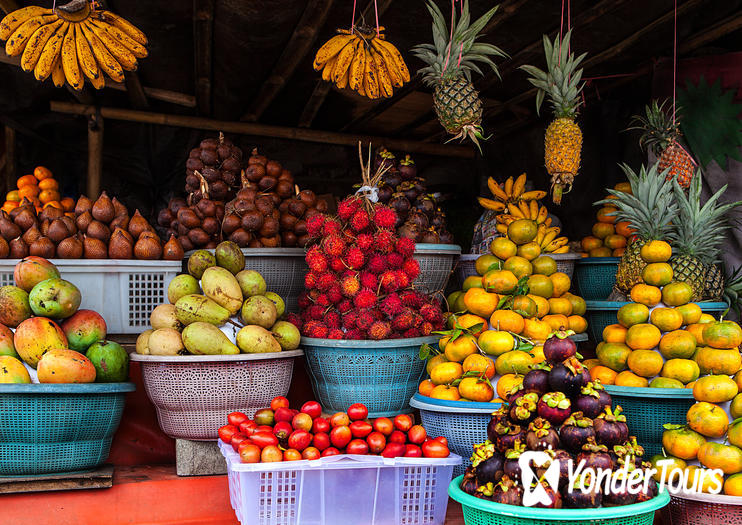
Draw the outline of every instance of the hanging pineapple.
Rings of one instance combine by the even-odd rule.
[[[667,179],[676,179],[682,188],[688,188],[695,174],[695,163],[689,153],[680,145],[679,140],[681,134],[676,112],[665,110],[666,100],[658,104],[656,99],[649,104],[645,106],[645,115],[635,115],[632,120],[632,124],[637,124],[627,129],[641,129],[643,133],[639,140],[640,147],[651,149],[658,159],[658,167],[660,172],[670,169],[666,174]]]
[[[581,82],[582,70],[577,68],[587,54],[584,53],[576,58],[569,50],[571,30],[564,35],[562,40],[557,36],[552,44],[545,34],[543,38],[547,67],[546,72],[530,64],[519,67],[531,75],[530,83],[538,89],[536,100],[537,114],[544,99],[548,94],[554,116],[545,133],[545,166],[551,178],[552,201],[560,205],[562,193],[570,191],[575,177],[580,166],[580,158],[582,142],[582,133],[575,120],[580,104],[580,94],[584,86]]]
[[[475,62],[485,63],[499,76],[497,67],[489,57],[507,57],[505,53],[495,45],[474,41],[483,35],[479,33],[497,11],[497,5],[471,24],[470,19],[468,0],[464,0],[461,15],[457,23],[455,13],[452,22],[452,33],[448,30],[443,14],[432,0],[428,0],[427,8],[433,19],[432,27],[434,44],[426,43],[415,46],[411,51],[428,66],[417,71],[422,75],[425,85],[434,87],[433,96],[434,108],[439,121],[447,132],[462,140],[468,137],[479,147],[478,139],[484,139],[482,125],[482,103],[471,81],[471,71],[483,74]]]

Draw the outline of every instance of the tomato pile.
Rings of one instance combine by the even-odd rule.
[[[299,410],[291,409],[287,398],[280,396],[273,399],[269,408],[258,410],[252,420],[239,411],[228,414],[228,424],[219,428],[218,434],[220,439],[234,448],[243,463],[273,462],[317,459],[339,454],[378,455],[389,458],[400,457],[444,458],[449,456],[448,440],[444,437],[430,438],[422,426],[414,424],[412,416],[405,414],[396,415],[393,419],[382,417],[369,422],[367,407],[360,403],[352,404],[346,412],[338,412],[327,418],[322,416],[322,407],[317,401],[307,401]]]

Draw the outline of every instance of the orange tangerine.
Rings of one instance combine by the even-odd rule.
[[[495,269],[501,269],[502,263],[499,259],[492,255],[488,254],[484,254],[477,258],[475,262],[475,266],[476,272],[480,275],[485,275],[489,271]]]
[[[61,197],[60,193],[55,190],[42,190],[38,195],[39,200],[43,203],[54,201],[58,201]],[[23,190],[18,190],[21,191]]]
[[[511,333],[501,330],[487,330],[480,335],[478,339],[478,344],[482,351],[489,355],[496,357],[512,350],[515,348],[515,339]]]
[[[540,245],[536,242],[532,242],[534,241],[518,246],[517,255],[522,257],[529,261],[532,261],[541,255],[541,249]]]
[[[426,365],[426,371],[429,376],[433,368],[439,364],[448,361],[444,354],[440,353],[428,358]],[[445,347],[444,340],[448,340],[450,338],[441,338],[439,341],[439,347],[442,351]]]
[[[658,287],[645,284],[637,284],[631,289],[630,296],[632,301],[643,304],[650,307],[656,306],[662,299],[662,292]]]
[[[612,251],[612,256],[615,257],[621,257],[625,252],[625,248],[621,247],[623,248],[617,248]]]
[[[672,378],[660,377],[658,376],[651,380],[649,386],[651,388],[684,388],[683,383],[678,380]]]
[[[631,227],[631,225],[629,221],[616,222],[615,227],[616,233],[623,236],[627,238],[636,233],[635,229]]]
[[[723,493],[726,495],[735,496],[739,497],[742,496],[742,474],[738,473],[739,474],[734,474],[726,478],[724,482],[723,489]]]
[[[614,385],[619,386],[638,387],[642,387],[646,388],[649,384],[647,379],[643,377],[639,376],[628,370],[626,370],[617,374],[614,380]]]
[[[536,317],[542,318],[549,313],[549,304],[548,299],[543,297],[531,294],[527,294],[536,304],[537,308]]]
[[[674,330],[663,335],[659,343],[659,350],[666,359],[680,358],[684,359],[691,358],[695,352],[697,344],[694,335],[686,330]]]
[[[480,288],[484,287],[484,278],[478,275],[467,276],[462,285],[462,290],[465,292],[472,288],[476,287]]]
[[[477,377],[466,377],[461,380],[458,386],[460,396],[465,399],[476,402],[490,402],[494,395],[494,390],[490,383]]]
[[[481,288],[470,288],[464,295],[464,303],[468,311],[473,314],[485,317],[490,317],[497,307],[500,298],[498,294],[494,293],[490,293]]]
[[[37,186],[38,180],[32,175],[25,175],[17,179],[17,185],[18,189],[19,189],[25,186]]]
[[[523,317],[519,314],[511,310],[497,310],[490,316],[490,325],[494,331],[501,330],[507,331],[519,334],[523,331],[525,325]]]
[[[671,282],[673,277],[673,270],[669,263],[662,262],[657,263],[650,263],[645,266],[642,272],[642,278],[646,284],[661,287]]]
[[[571,285],[571,281],[568,275],[562,272],[555,272],[548,277],[552,280],[554,289],[554,293],[552,297],[560,297],[569,291]]]
[[[509,258],[503,263],[503,268],[512,272],[519,279],[525,276],[531,275],[533,272],[533,268],[531,262],[524,258],[516,255]]]
[[[481,279],[481,281],[485,290],[501,294],[510,294],[514,292],[518,284],[518,278],[509,270],[504,269],[502,270],[492,270],[486,273]]]
[[[659,374],[663,367],[664,361],[661,355],[657,352],[653,350],[634,350],[629,356],[627,360],[627,365],[632,372],[641,377],[650,378]]]
[[[698,323],[703,324],[716,322],[716,318],[710,314],[702,313],[701,317],[699,318]]]
[[[648,263],[665,262],[669,260],[672,254],[672,250],[670,244],[664,241],[658,240],[652,240],[641,246],[640,254],[643,260]]]
[[[18,202],[22,199],[19,195],[17,190],[11,190],[13,191],[8,192],[6,196],[6,200],[9,201]]]
[[[698,364],[702,374],[720,374],[733,375],[737,373],[742,366],[742,357],[738,349],[716,349],[706,346],[698,346],[693,358]]]
[[[656,326],[646,323],[639,323],[628,328],[626,336],[626,344],[633,350],[649,350],[655,348],[659,343],[661,339],[661,332]]]
[[[531,356],[526,352],[519,350],[512,350],[514,351],[507,352],[498,356],[495,362],[496,372],[501,376],[509,373],[526,374],[530,369],[532,362]]]
[[[732,321],[719,321],[721,322],[708,323],[705,327],[703,333],[704,342],[710,347],[720,349],[729,349],[738,347],[742,342],[742,328],[736,323]]]
[[[650,322],[659,328],[663,332],[669,332],[680,329],[683,324],[682,314],[673,308],[659,307],[652,310],[650,314]]]
[[[457,387],[443,384],[441,385],[437,385],[430,393],[430,397],[436,399],[456,401],[461,400],[460,395]]]
[[[37,166],[34,170],[33,174],[36,179],[40,181],[51,178],[53,173],[47,168],[43,166]]]
[[[585,314],[586,310],[586,304],[585,300],[581,297],[568,292],[564,294],[563,293],[562,297],[568,299],[572,306],[572,314],[581,316]]]
[[[549,336],[552,330],[549,325],[541,320],[535,319],[525,319],[525,326],[522,334],[529,339],[536,341],[545,341]]]
[[[694,303],[689,303],[675,307],[675,309],[682,315],[683,319],[683,324],[684,326],[696,323],[698,322],[702,314],[701,308],[698,304]]]
[[[596,348],[596,354],[601,363],[606,366],[617,372],[625,370],[628,357],[632,351],[626,344],[620,343],[601,343]]]
[[[436,385],[429,379],[426,379],[419,384],[418,391],[421,395],[429,397]]]
[[[537,313],[538,309],[536,304],[534,300],[527,296],[523,295],[518,295],[513,298],[512,308],[514,312],[525,314],[524,317],[535,317]]]
[[[600,365],[600,361],[596,358],[591,358],[589,359],[584,359],[582,362],[584,367],[588,369],[588,371],[592,369],[594,367]]]
[[[60,202],[64,208],[65,212],[70,212],[74,211],[75,205],[76,205],[75,200],[69,197],[64,197]]]
[[[548,299],[552,297],[554,289],[553,281],[547,275],[534,274],[529,277],[527,283],[531,294],[543,297]]]
[[[612,324],[605,327],[602,333],[602,337],[604,342],[609,343],[625,343],[626,338],[627,328],[619,324]]]
[[[618,182],[614,187],[615,190],[630,194],[632,194],[631,184],[628,182]]]
[[[576,334],[583,333],[587,330],[588,324],[586,319],[582,316],[573,314],[573,315],[568,316],[568,329],[573,330]]]
[[[604,385],[612,385],[614,384],[617,374],[618,373],[608,367],[601,365],[597,365],[590,369],[590,376],[593,381],[598,380]]]
[[[42,190],[58,190],[58,183],[55,179],[51,178],[47,178],[39,181],[37,186]]]
[[[490,245],[490,252],[496,257],[501,260],[505,260],[517,254],[517,245],[509,239],[505,237],[499,237],[494,239]]]
[[[470,314],[465,314],[457,317],[456,321],[458,325],[463,328],[467,329],[473,326],[481,323],[483,326],[474,335],[475,337],[479,335],[484,331],[488,329],[488,324],[486,319],[482,317],[476,315]]]
[[[567,330],[569,322],[568,317],[562,314],[551,314],[544,316],[542,320],[548,324],[553,331],[558,330],[562,328]]]
[[[463,368],[460,362],[444,362],[435,366],[430,373],[430,380],[436,385],[443,385],[451,383],[463,375]]]
[[[495,374],[495,370],[494,361],[490,358],[477,353],[469,356],[463,362],[462,366],[464,373],[469,372],[475,372],[482,374],[489,379],[493,378]]]
[[[662,437],[662,446],[668,453],[682,460],[696,460],[699,448],[706,442],[705,437],[699,433],[685,426],[679,428],[675,428],[664,431]]]
[[[723,437],[726,433],[729,426],[729,417],[722,407],[712,403],[702,401],[691,406],[687,413],[688,426],[693,430],[706,437],[717,438]]]
[[[593,225],[592,230],[592,235],[600,239],[605,239],[606,237],[615,233],[615,229],[613,224],[601,222],[598,222]]]
[[[534,240],[537,234],[537,222],[529,219],[517,219],[509,224],[507,228],[507,237],[516,244],[519,245],[525,244]]]
[[[661,299],[667,306],[679,306],[690,302],[693,294],[692,288],[685,282],[671,282],[663,287],[661,293]]]
[[[597,220],[602,223],[609,223],[613,224],[616,220],[615,213],[617,210],[617,208],[612,206],[604,206],[598,210],[597,215]]]
[[[605,247],[615,250],[616,249],[620,249],[625,247],[627,243],[626,238],[620,235],[616,234],[611,234],[613,235],[609,235],[603,240]]]
[[[695,340],[697,345],[704,345],[703,332],[706,323],[703,324],[699,323],[694,323],[686,326],[685,329],[688,332],[693,336]]]
[[[25,197],[31,200],[39,196],[40,190],[37,185],[25,185],[17,190],[19,195],[21,199]]]
[[[547,255],[541,255],[532,261],[533,273],[538,274],[549,276],[557,271],[557,264],[555,260],[551,257]]]
[[[723,403],[727,401],[731,401],[738,393],[738,388],[736,383],[733,379],[726,375],[710,375],[702,377],[698,380],[699,370],[697,376],[691,380],[696,380],[693,390],[694,398],[698,401],[705,401],[713,403]]]
[[[588,252],[594,249],[602,247],[603,243],[602,239],[592,236],[587,236],[582,239],[581,244],[583,251]]]
[[[550,314],[561,314],[567,316],[572,315],[572,306],[571,302],[567,299],[562,297],[557,297],[548,299],[549,303],[549,310]]]
[[[467,357],[478,352],[477,340],[474,336],[467,334],[463,334],[454,340],[450,340],[445,344],[444,355],[449,362],[454,362],[461,363]],[[434,366],[433,371],[436,370]]]
[[[600,248],[591,249],[588,253],[589,257],[610,257],[614,255],[611,249],[606,247],[598,247]]]
[[[509,373],[501,376],[497,382],[496,391],[499,398],[506,399],[511,391],[516,387],[520,386],[523,382],[523,375]]]
[[[543,349],[543,345],[540,344],[536,344],[529,353],[532,355],[532,364],[537,364],[544,363],[546,360]]]

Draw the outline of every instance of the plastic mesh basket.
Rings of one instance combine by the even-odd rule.
[[[572,279],[573,277],[576,261],[580,260],[583,257],[578,253],[574,253],[556,254],[546,253],[543,255],[547,255],[553,258],[557,264],[557,271],[565,273]]]
[[[462,464],[454,467],[453,472],[454,476],[462,475],[467,467],[471,464],[472,445],[484,442],[487,438],[487,426],[489,422],[491,413],[500,407],[501,403],[450,402],[424,397],[416,393],[410,401],[411,406],[419,410],[422,425],[430,436],[445,436],[449,441],[449,450],[462,457]]]
[[[369,410],[369,417],[382,417],[410,411],[408,401],[415,393],[425,371],[425,361],[419,359],[419,348],[424,343],[437,346],[438,336],[377,341],[302,338],[301,344],[305,351],[305,359],[315,397],[328,412],[344,411],[352,404],[358,402],[365,404]]]
[[[619,257],[592,257],[590,258],[583,258],[575,262],[575,282],[578,293],[587,301],[602,301],[608,298],[612,291],[616,281],[616,273],[620,259]]]
[[[662,445],[663,424],[667,423],[678,424],[685,424],[688,409],[695,403],[691,389],[625,387],[627,386],[604,385],[606,390],[612,397],[613,407],[620,405],[625,413],[629,427],[629,433],[636,436],[638,443],[645,448],[645,458],[661,453]]]
[[[718,524],[731,525],[742,525],[742,498],[735,496],[704,494],[672,494],[669,508],[672,525],[714,525]]]
[[[0,384],[0,475],[13,476],[78,471],[96,468],[107,459],[114,434],[118,427],[125,403],[125,393],[136,390],[133,383],[95,384]]]
[[[131,354],[131,359],[141,364],[143,381],[148,397],[155,406],[160,426],[164,433],[171,437],[192,440],[207,440],[216,438],[218,428],[224,424],[227,414],[236,410],[241,411],[252,417],[255,411],[268,406],[273,397],[287,394],[291,381],[295,357],[303,355],[301,349],[277,353],[206,356],[158,356]]]
[[[444,291],[454,268],[454,265],[461,252],[461,247],[457,245],[441,244],[416,244],[414,257],[418,262],[420,266],[420,274],[413,284],[416,289],[425,294],[431,294],[438,291]]]
[[[466,278],[473,275],[477,275],[475,264],[477,259],[482,255],[480,254],[462,254],[456,262],[455,274],[456,278],[457,288],[461,289]]]

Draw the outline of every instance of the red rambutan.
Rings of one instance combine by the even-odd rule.
[[[344,339],[345,334],[342,330],[338,328],[333,328],[335,329],[330,329],[328,332],[327,339],[334,339],[339,340]]]
[[[396,270],[395,273],[398,285],[398,289],[407,289],[410,285],[410,280],[407,274],[402,270]]]
[[[322,228],[322,236],[327,237],[334,234],[340,234],[342,227],[338,220],[334,218],[329,218],[324,221]]]
[[[335,257],[330,260],[329,265],[332,270],[337,273],[342,273],[347,269],[341,257]]]
[[[361,330],[368,330],[372,324],[377,320],[374,315],[369,309],[365,309],[358,312],[358,316],[356,320],[356,327]]]
[[[327,326],[323,323],[319,321],[311,320],[304,324],[303,329],[303,335],[307,337],[318,338],[324,338],[328,335],[328,330]]]
[[[336,307],[337,309],[341,314],[346,314],[344,313],[350,312],[353,307],[352,301],[348,299],[344,299],[337,303]]]
[[[330,329],[341,328],[341,317],[339,313],[335,311],[331,311],[326,313],[323,320],[327,327]]]
[[[427,336],[431,334],[434,328],[432,323],[426,321],[420,326],[420,331],[423,336]]]
[[[382,253],[389,253],[393,251],[396,244],[396,235],[389,230],[382,230],[377,231],[374,236],[374,244],[376,250]]]
[[[425,321],[434,324],[438,323],[442,321],[442,312],[440,308],[436,305],[432,303],[427,303],[422,306],[419,311]]]
[[[334,283],[331,288],[327,292],[327,296],[331,303],[336,304],[343,300],[343,296],[341,288],[338,283]]]
[[[323,293],[318,295],[315,299],[315,304],[324,307],[330,306],[331,302],[327,294]]]
[[[418,309],[421,308],[425,301],[423,296],[412,290],[408,290],[400,293],[400,298],[404,306],[414,309]]]
[[[392,326],[395,330],[399,331],[403,331],[413,327],[414,323],[414,313],[410,308],[406,308],[394,317],[392,321]]]
[[[338,233],[333,233],[326,236],[323,242],[323,247],[325,254],[331,257],[340,257],[343,253],[345,249],[345,244],[344,242]]]
[[[420,337],[420,330],[417,328],[410,328],[402,333],[402,338],[413,338]]]
[[[287,314],[285,320],[293,324],[298,328],[301,330],[303,324],[301,318],[298,314],[292,312]]]
[[[403,255],[406,258],[412,257],[414,253],[415,247],[415,243],[412,239],[406,238],[399,238],[396,242],[396,251]]]
[[[413,258],[409,258],[403,262],[402,268],[406,274],[407,274],[411,281],[414,281],[418,276],[420,272],[420,266],[417,260]]]
[[[342,293],[347,297],[355,297],[359,291],[361,287],[358,278],[353,275],[347,276],[342,279],[340,285]]]
[[[397,290],[399,285],[396,271],[388,270],[381,274],[379,278],[379,281],[383,290],[387,293],[393,292]]]
[[[350,225],[352,229],[356,232],[361,232],[365,230],[369,225],[370,221],[368,213],[365,209],[361,208],[355,212],[350,220]]]
[[[376,340],[382,340],[387,338],[391,332],[391,328],[388,322],[384,321],[375,321],[368,330],[369,338]]]
[[[377,227],[390,230],[394,228],[397,220],[397,216],[395,212],[390,208],[386,206],[382,205],[378,205],[375,209],[374,222]]]
[[[342,201],[338,204],[337,213],[339,218],[344,221],[348,221],[354,214],[358,209],[360,205],[360,197],[348,197]]]
[[[359,314],[357,310],[352,310],[342,315],[341,323],[343,328],[347,330],[355,328],[358,320]]]
[[[298,305],[301,311],[306,309],[313,304],[307,291],[301,291],[298,297]]]
[[[314,304],[304,310],[305,319],[312,320],[322,320],[324,313],[325,308],[320,305]]]
[[[357,236],[356,240],[356,244],[359,249],[364,252],[370,251],[373,247],[374,240],[372,234],[366,233],[362,233]]]
[[[392,293],[383,299],[381,303],[381,309],[386,315],[390,317],[394,317],[402,311],[402,305],[401,301],[399,297],[396,293]]]
[[[364,265],[365,261],[365,257],[362,251],[358,247],[354,246],[348,249],[344,258],[346,265],[352,269],[360,269]]]
[[[310,270],[317,273],[321,273],[327,270],[328,265],[325,256],[320,253],[319,254],[319,250],[316,246],[312,248],[317,248],[317,252],[311,254],[307,253],[306,260]]]
[[[413,315],[413,327],[417,328],[421,327],[424,321],[423,317],[418,313],[416,311]]]
[[[384,256],[377,254],[375,254],[370,257],[366,266],[366,269],[370,272],[378,275],[382,273],[387,269],[387,265],[386,260]]]
[[[307,234],[313,237],[319,236],[322,231],[323,225],[325,221],[325,215],[321,213],[316,214],[312,215],[306,219]]]
[[[316,288],[322,291],[329,290],[331,286],[335,283],[336,277],[330,272],[324,272],[317,277]]]
[[[378,279],[375,274],[368,271],[364,271],[360,273],[360,283],[362,287],[372,289],[376,289],[378,285]]]
[[[354,328],[353,329],[347,330],[345,333],[345,339],[348,340],[362,340],[366,339],[365,334],[364,332],[358,329]]]
[[[318,278],[319,274],[309,271],[305,276],[304,280],[305,288],[309,290],[315,289],[317,286]]]
[[[359,308],[369,308],[373,307],[376,303],[378,298],[375,292],[371,289],[363,288],[355,295],[354,300],[354,304]]]
[[[393,269],[397,269],[401,268],[405,260],[404,256],[397,252],[391,252],[386,256],[387,262],[389,267]]]

